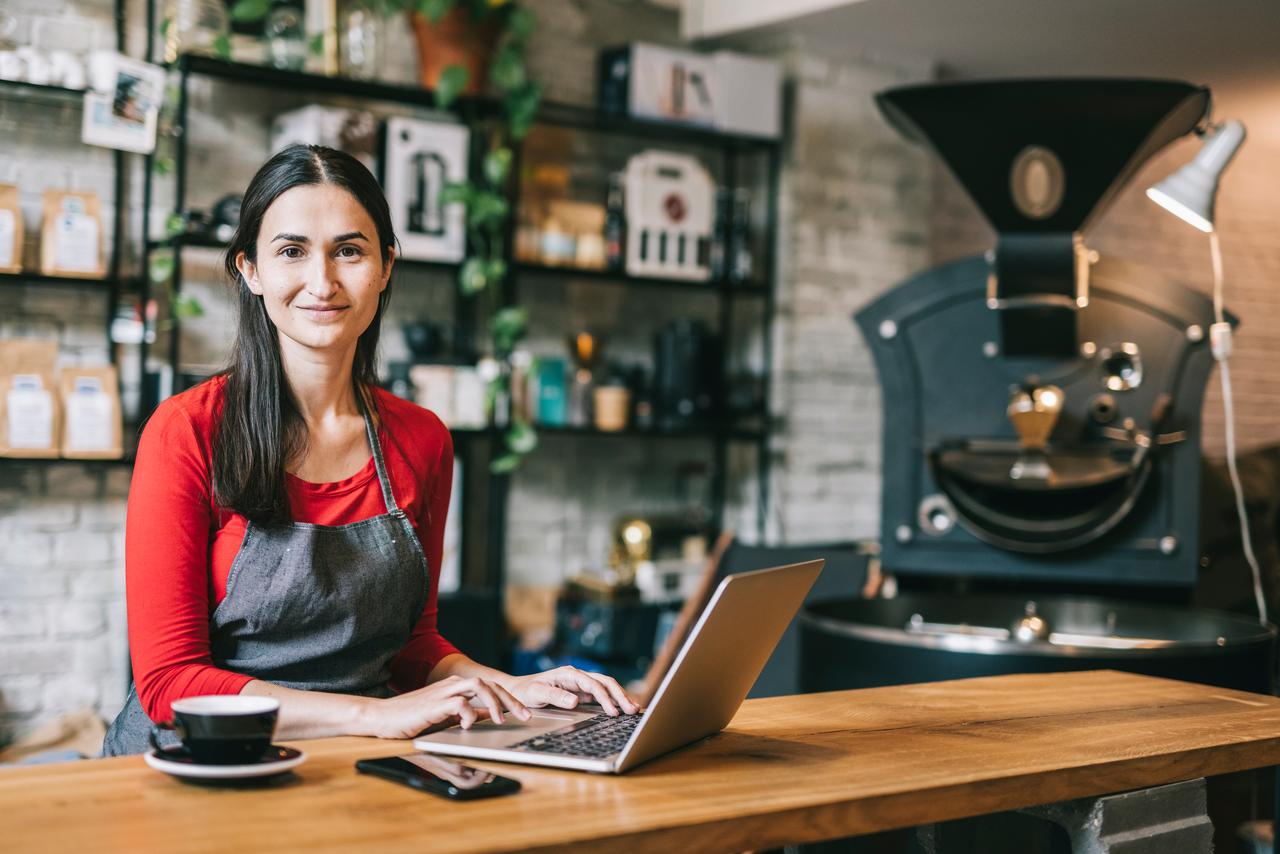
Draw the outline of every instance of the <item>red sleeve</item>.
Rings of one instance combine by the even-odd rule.
[[[211,481],[206,447],[187,412],[171,402],[157,407],[140,440],[128,500],[126,526],[126,592],[128,633],[135,685],[143,709],[153,721],[169,720],[172,700],[194,695],[238,693],[253,678],[212,666],[209,642],[209,540],[212,522]]]
[[[390,663],[391,676],[390,687],[399,694],[425,686],[431,671],[444,657],[460,652],[439,633],[437,625],[437,605],[440,570],[443,554],[444,533],[452,485],[454,457],[452,438],[447,428],[433,415],[432,422],[438,429],[440,438],[431,443],[439,447],[439,455],[428,477],[424,495],[429,496],[422,504],[423,508],[415,523],[423,546],[429,570],[429,587],[426,605],[406,645]]]

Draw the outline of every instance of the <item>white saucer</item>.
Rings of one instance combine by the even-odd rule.
[[[190,759],[181,748],[167,750],[162,753],[170,754],[175,758],[165,758],[153,749],[144,754],[145,762],[153,768],[178,777],[205,779],[234,779],[264,777],[283,773],[299,766],[306,760],[306,754],[294,748],[274,745],[269,749],[278,757],[249,764],[229,765],[197,764]]]

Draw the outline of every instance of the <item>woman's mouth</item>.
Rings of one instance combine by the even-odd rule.
[[[346,305],[307,305],[295,307],[312,321],[324,322],[338,319],[350,307]]]

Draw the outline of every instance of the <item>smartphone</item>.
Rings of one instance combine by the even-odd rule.
[[[419,753],[408,755],[356,760],[356,769],[360,772],[380,776],[426,792],[454,800],[468,800],[514,794],[522,787],[517,780],[500,776],[442,757]]]

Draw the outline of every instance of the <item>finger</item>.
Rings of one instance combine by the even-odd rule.
[[[569,691],[562,689],[552,682],[538,682],[533,684],[540,702],[544,705],[552,705],[562,708],[571,709],[576,707],[578,703],[577,695]]]
[[[635,714],[639,711],[639,707],[615,678],[604,674],[595,674],[598,680],[603,684],[619,707],[628,714]]]
[[[451,699],[448,704],[454,714],[459,720],[460,727],[465,730],[470,728],[479,718],[477,712],[464,697],[457,696]]]
[[[512,694],[503,686],[495,682],[490,684],[498,698],[506,708],[520,720],[529,720],[532,716],[530,710],[517,698]]]
[[[484,704],[489,713],[490,718],[498,724],[504,723],[504,717],[500,702],[491,684],[482,679],[477,679],[475,685],[471,691],[471,695]]]
[[[591,695],[609,716],[616,716],[620,712],[614,703],[607,688],[598,679],[596,674],[581,671],[577,671],[575,675],[577,682],[576,687]]]

